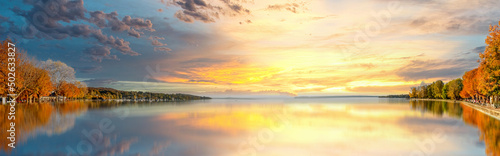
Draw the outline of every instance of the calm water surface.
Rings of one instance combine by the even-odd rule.
[[[299,156],[364,155],[422,155],[451,156],[500,155],[500,122],[464,105],[446,102],[412,101],[401,99],[355,98],[307,98],[297,99],[264,100],[260,99],[218,99],[177,103],[99,103],[69,102],[62,104],[18,105],[16,119],[17,147],[13,150],[7,147],[7,133],[6,106],[0,107],[0,114],[5,114],[0,123],[2,127],[0,155],[118,155],[219,156],[251,155],[266,156],[286,156],[295,155]]]

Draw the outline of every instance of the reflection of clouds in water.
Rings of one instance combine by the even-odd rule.
[[[55,134],[61,134],[72,128],[75,124],[75,120],[78,115],[70,114],[65,115],[61,115],[57,113],[54,113],[50,119],[48,124],[43,126],[36,130],[34,135],[44,134],[48,134],[46,135],[51,136]]]
[[[155,141],[154,145],[149,153],[149,155],[155,156],[153,155],[159,155],[161,151],[162,151],[167,148],[167,147],[171,145],[171,142],[169,141],[167,141],[165,142],[160,143],[156,142]]]
[[[112,155],[110,156],[117,155],[121,155],[126,152],[130,150],[130,146],[138,140],[137,138],[134,138],[126,140],[121,140],[121,141],[114,144],[110,144],[104,148],[98,151],[95,155],[98,156],[105,156]]]

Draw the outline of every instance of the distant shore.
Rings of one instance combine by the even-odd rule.
[[[416,100],[425,101],[444,101],[448,102],[461,103],[470,107],[485,114],[494,118],[498,120],[500,120],[500,109],[495,109],[487,106],[483,106],[473,103],[465,101],[458,100],[442,99],[409,99],[411,100],[418,101]]]

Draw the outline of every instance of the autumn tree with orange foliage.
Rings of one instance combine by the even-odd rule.
[[[59,61],[54,61],[50,60],[39,62],[35,58],[30,58],[26,52],[20,49],[16,49],[15,62],[15,89],[16,98],[24,99],[28,102],[33,102],[43,96],[48,96],[51,92],[72,98],[83,97],[86,92],[86,85],[80,82],[75,80],[74,75],[75,74],[74,69]],[[1,42],[0,49],[2,53],[0,56],[0,64],[3,68],[0,68],[0,96],[4,96],[9,93],[8,90],[9,87],[7,81],[9,70],[7,69],[8,61],[8,57],[7,53],[12,46],[8,44],[13,42],[8,39]]]
[[[16,73],[15,76],[15,81],[16,83],[14,88],[17,90],[24,88],[23,84],[24,80],[22,76],[23,70],[19,70],[18,68],[22,68],[26,63],[22,58],[23,58],[23,54],[22,53],[18,53],[16,48],[10,45],[8,45],[14,43],[9,39],[5,39],[7,40],[2,41],[0,47],[0,66],[1,64],[0,73],[0,95],[5,96],[9,94],[8,89],[9,89],[8,82],[8,73],[11,72],[7,67],[9,62],[8,60],[9,58],[7,54],[9,52],[16,51],[16,53],[15,58],[14,56],[15,62]]]
[[[74,84],[63,81],[61,84],[60,88],[61,89],[57,90],[57,95],[61,95],[66,97],[69,98],[75,98],[79,96],[80,92],[79,88],[75,85]]]
[[[479,96],[479,91],[478,89],[479,83],[481,76],[481,72],[477,72],[479,71],[478,68],[476,68],[474,69],[469,71],[464,74],[462,78],[463,80],[463,88],[461,92],[460,91],[460,96],[463,98],[472,98],[476,101]]]
[[[485,40],[486,46],[484,53],[481,53],[480,56],[481,61],[478,69],[481,70],[482,74],[481,76],[482,80],[480,81],[479,88],[480,92],[490,100],[490,103],[496,103],[500,94],[500,29],[499,25],[490,25],[489,34]]]

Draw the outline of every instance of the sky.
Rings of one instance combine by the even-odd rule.
[[[477,67],[478,54],[484,51],[484,42],[490,24],[497,24],[500,19],[500,1],[494,0],[316,0],[309,1],[291,0],[152,0],[137,1],[133,0],[114,1],[110,0],[45,0],[26,0],[20,1],[6,0],[0,2],[0,39],[10,38],[16,40],[16,46],[26,50],[29,55],[41,60],[49,59],[61,61],[76,69],[76,78],[92,87],[108,87],[123,90],[148,91],[166,93],[185,93],[217,97],[250,96],[317,96],[340,95],[380,95],[408,93],[410,87],[438,80],[449,81],[462,76],[464,72]]]

